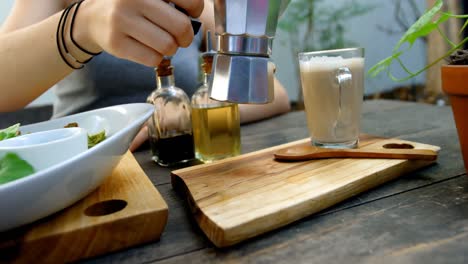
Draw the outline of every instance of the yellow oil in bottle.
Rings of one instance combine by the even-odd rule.
[[[204,162],[208,162],[238,155],[240,154],[240,118],[237,104],[225,103],[219,103],[221,104],[210,107],[192,107],[192,121],[196,158]]]

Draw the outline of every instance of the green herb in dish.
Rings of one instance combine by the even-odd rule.
[[[78,124],[79,123],[73,122],[71,123],[70,123],[65,126],[64,127],[64,128],[79,127]]]
[[[88,148],[91,148],[101,142],[106,139],[106,137],[105,130],[102,131],[98,133],[92,135],[88,134]]]
[[[90,148],[96,145],[106,139],[106,137],[105,130],[95,134],[88,134],[88,148]],[[64,128],[79,127],[78,123],[74,122],[67,124]]]
[[[3,140],[15,137],[21,134],[19,130],[20,124],[18,123],[2,130],[0,130],[0,141]]]
[[[20,158],[17,154],[13,153],[7,153],[0,161],[0,185],[14,180],[19,179],[34,173],[34,168],[27,162]]]

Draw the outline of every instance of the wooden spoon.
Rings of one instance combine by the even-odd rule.
[[[314,159],[333,158],[371,158],[394,159],[405,159],[428,160],[432,161],[437,159],[437,152],[429,149],[388,149],[384,148],[380,149],[337,149],[321,148],[309,145],[302,145],[278,150],[274,155],[275,159],[280,160],[297,161]]]

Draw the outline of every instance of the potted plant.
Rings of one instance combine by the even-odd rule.
[[[423,72],[429,68],[435,65],[440,61],[446,59],[449,64],[441,66],[442,89],[449,97],[456,125],[465,165],[465,169],[468,174],[468,50],[463,50],[464,45],[468,42],[467,36],[458,43],[454,43],[445,36],[439,27],[451,18],[468,18],[468,14],[462,15],[453,14],[442,10],[443,4],[443,0],[437,0],[434,6],[426,11],[407,31],[402,37],[393,50],[392,55],[378,63],[369,70],[370,76],[375,76],[381,72],[386,71],[389,77],[396,81],[402,81],[407,80]],[[427,64],[424,68],[414,72],[410,71],[404,64],[400,58],[403,54],[409,50],[417,39],[425,36],[438,29],[438,31],[451,47],[443,56]],[[390,67],[395,60],[403,69],[408,75],[401,78],[396,77],[390,72]],[[468,25],[468,19],[460,31],[460,35]],[[401,48],[407,43],[406,49]]]

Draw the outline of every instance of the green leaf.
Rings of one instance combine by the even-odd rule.
[[[394,59],[400,56],[403,52],[402,53],[401,51],[394,54],[393,55],[382,60],[375,65],[369,69],[368,74],[372,77],[373,77],[377,76],[380,72],[384,71],[389,68]]]
[[[12,138],[15,137],[20,134],[19,130],[20,124],[18,123],[2,130],[0,130],[0,141],[6,139]]]
[[[438,0],[433,7],[425,12],[407,31],[402,37],[393,50],[394,52],[398,50],[404,43],[408,42],[411,47],[417,39],[424,36],[428,35],[432,31],[437,29],[438,25],[448,19],[448,16],[443,15],[435,22],[433,22],[434,17],[439,13],[442,8],[443,4],[443,0]]]
[[[402,37],[394,48],[392,56],[384,59],[371,68],[367,73],[374,77],[383,71],[386,71],[388,76],[395,81],[406,81],[418,75],[434,65],[448,56],[457,49],[463,47],[463,44],[468,41],[468,37],[459,43],[454,43],[447,38],[440,30],[442,24],[450,18],[465,18],[467,15],[458,15],[442,12],[443,2],[442,0],[437,0],[434,6],[423,14],[407,31]],[[400,57],[403,53],[409,51],[418,38],[425,37],[436,29],[443,38],[451,47],[450,51],[426,65],[424,68],[414,72],[405,67]],[[390,71],[390,67],[395,59],[402,69],[406,72],[407,76],[400,78],[393,76]],[[401,46],[406,43],[408,43],[408,47],[404,50],[400,51]],[[468,22],[466,22],[464,27],[468,26]],[[439,18],[435,18],[438,14]]]
[[[88,133],[88,148],[91,148],[101,142],[106,139],[106,137],[105,130],[102,131],[96,134],[90,135]]]
[[[33,167],[27,162],[20,158],[17,154],[13,153],[7,153],[0,161],[0,185],[14,180],[19,179],[34,173]]]

